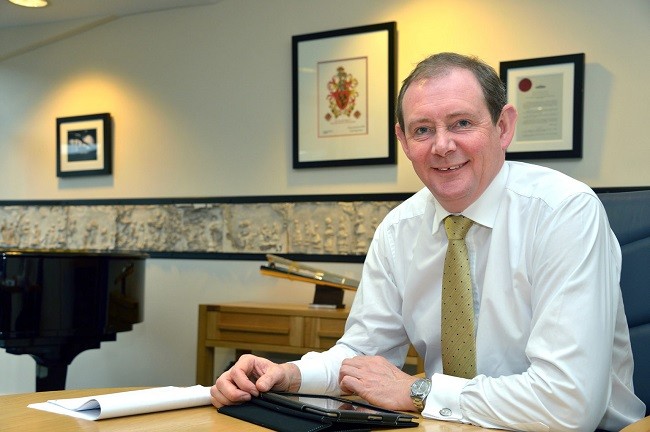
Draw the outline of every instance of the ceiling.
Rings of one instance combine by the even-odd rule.
[[[47,24],[78,19],[117,17],[183,7],[212,4],[223,0],[49,0],[48,7],[35,9],[17,6],[7,0],[0,0],[0,28],[19,27],[41,24]]]

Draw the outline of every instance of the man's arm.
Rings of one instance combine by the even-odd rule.
[[[337,394],[354,390],[350,388],[340,388],[340,371],[342,364],[352,358],[359,359],[380,355],[399,368],[404,363],[409,346],[409,342],[401,312],[403,289],[397,287],[393,273],[394,269],[386,259],[394,253],[395,244],[387,233],[389,224],[385,219],[376,230],[366,258],[359,288],[356,294],[346,325],[345,333],[335,346],[322,353],[310,352],[294,363],[300,367],[302,378],[301,392],[314,393]],[[412,253],[410,245],[397,245],[406,249],[403,259],[408,259],[408,253]],[[410,393],[407,388],[406,397]]]

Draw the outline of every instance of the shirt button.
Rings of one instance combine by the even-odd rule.
[[[447,417],[452,415],[452,410],[448,408],[444,408],[439,411],[440,416]]]

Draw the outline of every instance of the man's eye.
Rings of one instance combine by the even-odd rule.
[[[458,127],[463,128],[469,127],[471,125],[470,121],[466,120],[459,120],[457,123]]]
[[[426,134],[428,131],[429,133],[429,129],[430,128],[422,126],[424,127],[417,127],[414,131],[414,135],[417,135],[415,136]]]

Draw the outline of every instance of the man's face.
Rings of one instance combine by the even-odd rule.
[[[448,74],[413,82],[407,90],[403,98],[404,130],[397,124],[395,128],[397,137],[420,179],[446,210],[455,213],[462,212],[482,194],[499,171],[505,161],[505,151],[511,140],[516,119],[516,110],[510,105],[505,106],[497,123],[493,124],[479,83],[470,71],[463,69],[453,69]]]

